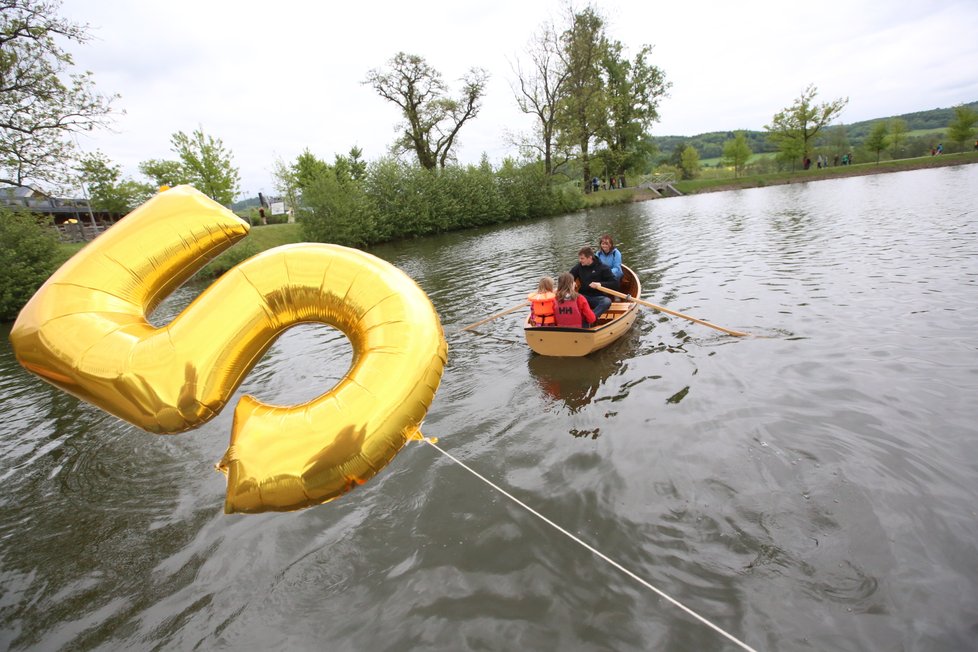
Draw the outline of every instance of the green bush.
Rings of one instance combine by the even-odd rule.
[[[47,225],[39,223],[31,213],[16,212],[0,209],[0,269],[4,270],[0,278],[0,321],[13,321],[21,309],[57,267],[60,261],[59,252],[59,240],[55,231]]]
[[[477,166],[452,166],[438,170],[429,170],[394,159],[383,159],[370,165],[362,182],[341,178],[328,171],[303,189],[304,209],[299,216],[304,239],[360,247],[401,238],[408,238],[511,221],[563,214],[583,207],[583,194],[571,185],[555,186],[548,182],[541,165],[536,163],[521,165],[507,160],[497,172],[485,161]]]

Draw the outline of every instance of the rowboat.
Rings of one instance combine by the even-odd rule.
[[[580,328],[549,326],[535,326],[529,315],[524,325],[524,331],[527,343],[534,352],[546,356],[571,357],[581,357],[608,346],[624,335],[631,327],[637,316],[638,304],[630,300],[613,302],[608,310],[589,328]],[[637,276],[629,267],[622,265],[623,276],[620,282],[620,292],[634,298],[639,298],[641,287]]]

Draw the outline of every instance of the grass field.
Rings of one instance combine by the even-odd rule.
[[[803,170],[751,175],[747,175],[737,178],[731,177],[685,180],[674,184],[679,191],[685,194],[692,194],[712,190],[759,187],[770,185],[820,180],[832,178],[863,175],[961,164],[978,163],[978,152],[967,152],[963,153],[951,154],[882,161],[878,164],[868,163]]]

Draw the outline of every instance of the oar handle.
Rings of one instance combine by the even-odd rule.
[[[750,334],[722,327],[707,321],[703,320],[675,311],[669,309],[659,305],[645,301],[617,291],[606,288],[599,285],[596,289],[607,294],[620,298],[630,300],[650,308],[694,322],[729,334],[735,336],[742,337],[747,336]]]

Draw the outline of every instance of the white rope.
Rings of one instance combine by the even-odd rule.
[[[423,436],[419,438],[500,493],[508,498],[591,552],[677,607],[748,652],[757,652],[756,650],[673,598],[584,541],[538,512],[468,466],[433,442],[431,438]]]

